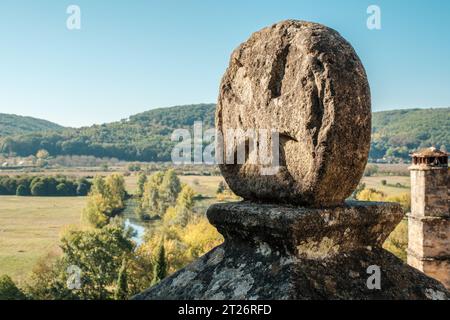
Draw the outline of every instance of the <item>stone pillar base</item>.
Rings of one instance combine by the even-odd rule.
[[[446,288],[450,290],[450,258],[449,254],[450,240],[450,219],[447,217],[417,217],[410,215],[408,218],[408,234],[409,232],[408,255],[407,260],[408,264],[443,283]]]
[[[450,289],[450,258],[442,259],[431,259],[433,258],[425,259],[421,259],[416,257],[409,252],[408,255],[407,261],[409,265],[417,269],[431,277],[439,281],[448,289]]]
[[[437,281],[407,265],[380,246],[402,218],[403,214],[399,205],[390,203],[350,202],[338,207],[318,209],[246,202],[211,205],[207,213],[210,222],[224,235],[225,242],[183,269],[170,276],[157,285],[134,297],[136,299],[338,299],[450,299],[450,293]],[[374,273],[369,266],[379,266],[381,289],[367,287],[367,280]]]

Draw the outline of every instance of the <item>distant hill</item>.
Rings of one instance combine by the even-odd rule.
[[[64,128],[59,125],[45,120],[28,117],[21,116],[10,114],[6,114],[0,113],[0,137],[5,136],[21,134],[40,131],[55,130],[60,130]]]
[[[61,131],[43,132],[38,132],[0,138],[0,153],[14,153],[20,156],[27,156],[35,153],[40,149],[46,149],[52,155],[92,155],[98,157],[108,157],[131,161],[171,161],[171,151],[174,145],[170,138],[173,130],[180,128],[191,129],[195,121],[203,121],[205,128],[214,126],[214,120],[215,104],[197,104],[156,109],[131,116],[127,119],[117,122],[74,129],[66,129]]]
[[[392,156],[402,158],[408,158],[411,151],[426,147],[434,146],[438,148],[444,145],[448,151],[450,144],[450,108],[436,108],[432,109],[411,109],[377,112],[373,113],[372,128],[371,158],[381,158],[384,156]]]
[[[46,132],[36,132],[16,135],[0,138],[0,153],[14,153],[21,156],[25,156],[36,153],[40,149],[47,149],[51,155],[92,155],[98,157],[113,157],[130,161],[170,161],[172,148],[174,144],[170,139],[173,130],[180,128],[191,129],[195,121],[203,121],[204,128],[212,127],[214,123],[215,104],[198,104],[156,109],[134,115],[127,119],[118,122],[75,129],[68,129]],[[432,145],[439,147],[443,145],[450,147],[450,107],[439,109],[414,109],[378,112],[373,114],[373,129],[372,146],[370,156],[374,159],[390,156],[409,158],[408,154],[415,149]]]

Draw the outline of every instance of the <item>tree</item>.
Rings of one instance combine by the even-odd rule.
[[[103,197],[100,193],[91,192],[88,197],[86,206],[83,212],[83,218],[88,222],[95,228],[101,228],[108,224],[109,219],[112,215],[112,210],[107,198]]]
[[[127,263],[126,259],[123,259],[121,268],[120,268],[116,286],[115,299],[116,300],[126,300],[128,297],[128,293],[127,272]]]
[[[379,167],[376,165],[367,165],[364,172],[364,176],[373,176],[377,174],[379,170]]]
[[[106,300],[118,298],[124,299],[149,287],[151,282],[152,258],[150,253],[137,250],[129,232],[127,232],[121,224],[112,224],[100,229],[76,230],[72,229],[63,234],[61,241],[62,255],[53,253],[39,260],[37,265],[33,269],[27,290],[33,299],[58,300]],[[79,285],[73,288],[68,287],[68,282],[73,274],[70,270],[75,268],[81,271],[77,273]]]
[[[104,226],[108,223],[109,219],[107,213],[111,211],[111,209],[107,199],[109,191],[108,187],[105,182],[104,178],[100,176],[96,176],[93,181],[92,187],[90,192],[88,196],[86,207],[83,211],[83,217],[85,221],[86,221],[96,228],[100,228]]]
[[[76,194],[78,196],[85,196],[88,194],[90,187],[89,183],[88,182],[84,180],[80,180],[77,185]]]
[[[401,259],[406,263],[407,261],[408,234],[408,224],[406,219],[403,219],[397,226],[394,230],[389,236],[383,244],[383,248],[391,252],[395,255]]]
[[[404,212],[410,212],[411,208],[411,197],[409,193],[404,193],[396,195],[387,197],[385,200],[385,201],[390,202],[396,202],[400,204]]]
[[[105,182],[107,186],[108,192],[105,197],[109,200],[109,204],[112,209],[111,215],[114,215],[125,207],[124,202],[127,194],[126,193],[125,184],[123,176],[118,174],[112,174],[106,178]]]
[[[390,157],[394,156],[394,153],[395,151],[393,147],[391,147],[387,149],[385,155],[386,157]]]
[[[194,198],[195,196],[195,192],[192,188],[187,185],[184,185],[182,189],[177,198],[176,205],[178,207],[184,208],[189,211],[191,211],[194,207],[195,202]]]
[[[131,164],[128,166],[128,170],[132,172],[136,172],[141,170],[141,166],[138,164]]]
[[[178,196],[175,209],[177,214],[177,218],[176,220],[182,227],[186,226],[193,212],[195,202],[194,197],[195,197],[195,193],[193,189],[187,185],[185,185]]]
[[[67,283],[68,278],[67,267],[62,258],[57,253],[52,252],[38,260],[36,264],[33,268],[26,289],[27,292],[33,300],[78,300],[79,298],[75,292],[68,288]]]
[[[4,275],[0,277],[0,300],[25,300],[26,298],[25,294],[19,289],[11,278],[7,275]]]
[[[358,199],[358,194],[366,188],[366,187],[365,183],[361,182],[359,182],[356,188],[353,192],[351,196],[352,199]]]
[[[62,196],[66,196],[70,194],[71,192],[70,188],[69,187],[66,183],[59,183],[56,188],[57,194],[57,195]]]
[[[150,176],[145,186],[143,196],[142,196],[140,205],[143,210],[148,210],[154,214],[161,215],[163,214],[161,207],[160,186],[162,182],[164,175],[163,173],[158,171]]]
[[[226,190],[226,186],[224,181],[220,181],[217,188],[216,192],[217,194],[221,194]]]
[[[36,153],[36,157],[41,160],[45,160],[49,157],[49,153],[48,151],[44,149],[41,149]]]
[[[37,196],[73,196],[77,195],[78,182],[76,182],[64,176],[35,176],[31,177],[26,175],[21,176],[16,176],[12,177],[4,176],[0,176],[0,195],[15,195],[26,196],[30,195]],[[79,190],[86,194],[90,188],[90,184],[86,179],[83,180],[85,190]]]
[[[74,265],[78,267],[82,270],[81,287],[76,293],[81,299],[112,299],[114,296],[114,289],[119,277],[119,271],[124,262],[122,260],[132,256],[135,246],[133,242],[122,226],[114,225],[109,225],[103,228],[85,231],[71,231],[62,238],[61,248],[63,252],[62,260],[66,266]]]
[[[162,217],[170,206],[175,206],[177,198],[181,190],[181,183],[174,170],[172,169],[163,172],[159,171],[151,175],[145,185],[144,191],[140,201],[140,206],[143,211],[147,210],[154,214]]]
[[[36,153],[37,161],[37,165],[41,167],[43,167],[47,165],[47,160],[49,156],[48,150],[42,149]]]
[[[18,196],[26,196],[30,195],[29,189],[25,186],[24,185],[20,185],[17,187],[16,194]]]
[[[88,196],[87,204],[83,212],[83,218],[93,226],[97,228],[103,227],[108,223],[110,218],[114,217],[118,213],[125,207],[124,202],[126,195],[125,186],[123,176],[116,174],[112,174],[114,175],[108,176],[106,180],[100,176],[95,177],[92,186],[91,190]]]
[[[152,285],[156,285],[158,283],[167,276],[167,263],[165,253],[164,244],[164,240],[162,239],[157,249],[156,253],[156,257],[154,265]]]
[[[165,172],[160,188],[161,195],[163,196],[165,201],[169,204],[174,204],[181,190],[181,183],[178,177],[173,169],[170,169]]]
[[[369,201],[382,201],[385,199],[386,195],[382,192],[372,188],[368,188],[370,189],[365,189],[358,193],[357,198],[358,200]]]
[[[46,186],[43,181],[39,181],[31,185],[31,194],[34,196],[43,196],[47,195],[47,190]]]
[[[142,171],[139,175],[138,180],[138,184],[137,195],[140,197],[142,197],[144,193],[145,187],[145,185],[147,181],[147,175],[143,172]]]
[[[92,193],[98,194],[102,196],[102,197],[106,197],[109,191],[107,185],[106,185],[104,177],[98,175],[96,176],[95,176],[92,183],[91,192]]]
[[[202,216],[191,220],[181,232],[180,237],[182,241],[185,246],[184,254],[188,261],[192,261],[197,258],[219,245],[223,242],[223,238],[204,216]]]

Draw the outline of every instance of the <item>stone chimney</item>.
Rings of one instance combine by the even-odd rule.
[[[322,25],[303,21],[287,20],[256,32],[233,52],[229,66],[222,80],[216,114],[216,129],[224,138],[217,150],[231,151],[231,158],[244,160],[219,164],[223,176],[233,192],[243,198],[242,202],[213,204],[207,211],[207,218],[225,238],[225,242],[153,287],[138,295],[135,299],[367,299],[448,299],[450,294],[442,284],[406,264],[382,248],[382,244],[404,215],[399,204],[393,203],[346,201],[362,177],[369,153],[371,125],[371,110],[370,91],[364,67],[350,44],[335,31]],[[247,137],[236,137],[226,134],[238,130],[245,132],[256,130],[270,130],[278,135],[280,139],[272,138],[272,144],[257,140],[258,154],[272,154],[270,163],[240,154],[250,142]],[[278,152],[270,153],[274,145]]]
[[[443,283],[446,287],[450,289],[450,208],[449,203],[450,181],[448,173],[448,154],[435,148],[428,148],[412,154],[411,179],[411,212],[408,217],[408,255],[407,260],[408,264]]]

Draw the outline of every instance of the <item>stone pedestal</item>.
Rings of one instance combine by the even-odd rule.
[[[210,222],[224,235],[225,242],[180,271],[165,279],[159,284],[136,296],[135,299],[354,299],[449,299],[450,294],[440,283],[411,267],[381,248],[383,242],[403,217],[400,205],[392,203],[350,202],[338,207],[317,209],[289,206],[241,202],[211,205],[207,213]],[[380,289],[370,289],[367,283],[374,266],[380,270]]]

